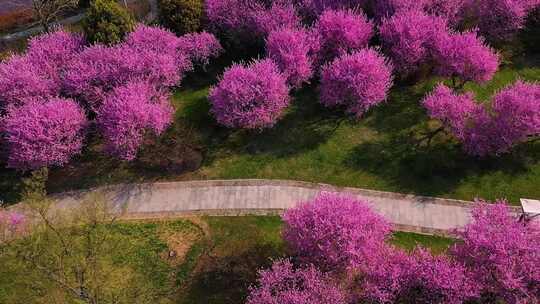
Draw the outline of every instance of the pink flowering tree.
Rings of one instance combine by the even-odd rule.
[[[14,55],[4,62],[0,62],[0,109],[5,109],[9,106],[16,106],[21,105],[32,99],[39,98],[48,98],[56,95],[60,92],[60,87],[58,83],[45,75],[37,66],[32,64],[25,56]]]
[[[225,34],[229,36],[233,36],[238,35],[248,37],[252,34],[252,28],[249,27],[253,26],[251,15],[258,11],[264,10],[265,8],[264,4],[259,1],[241,0],[207,0],[205,3],[205,14],[208,20],[208,27],[212,32]]]
[[[179,84],[185,72],[193,67],[187,57],[182,55],[172,56],[166,51],[158,52],[150,48],[138,48],[131,45],[119,45],[111,47],[95,45],[84,50],[77,56],[66,70],[63,81],[66,93],[71,96],[87,103],[93,111],[97,110],[107,94],[117,87],[136,79],[148,81],[159,88],[171,87]]]
[[[180,39],[172,32],[167,29],[153,26],[149,26],[142,24],[138,24],[134,30],[127,35],[123,44],[131,48],[142,51],[151,51],[165,53],[170,56],[175,57],[178,55]]]
[[[288,93],[289,90],[285,78],[281,73],[276,63],[268,59],[253,62],[247,66],[236,64],[226,69],[218,84],[210,90],[209,97],[211,105],[211,113],[215,116],[218,123],[230,128],[261,129],[273,126],[288,105],[290,100]]]
[[[141,51],[131,47],[123,45],[108,47],[100,45],[94,45],[82,51],[66,70],[63,83],[67,94],[86,103],[92,111],[96,111],[101,105],[107,94],[117,87],[125,84],[131,80],[143,78],[150,79],[160,85],[173,85],[179,82],[180,78],[177,68],[175,58],[166,54],[159,55],[149,50]]]
[[[20,55],[14,55],[0,64],[0,108],[4,108],[10,105],[20,105],[24,103],[26,99],[43,98],[47,98],[57,96],[61,90],[61,82],[60,78],[63,70],[72,57],[81,49],[84,43],[82,36],[66,32],[61,29],[57,31],[32,38],[29,42],[26,52]]]
[[[479,291],[484,299],[483,303],[533,303],[540,298],[540,226],[534,222],[527,224],[519,222],[516,217],[512,215],[506,201],[500,200],[492,204],[479,200],[472,211],[472,221],[456,234],[463,240],[453,247],[450,253],[453,258],[462,263],[469,269],[472,276],[479,286]]]
[[[444,255],[435,256],[428,251],[418,247],[412,254],[388,245],[372,253],[358,270],[362,273],[359,275],[363,278],[360,285],[359,298],[368,303],[407,303],[430,304],[460,304],[477,298],[478,294],[475,282],[471,279],[467,270],[463,265],[454,261]]]
[[[439,85],[433,92],[424,99],[423,103],[431,117],[442,122],[443,126],[461,142],[465,151],[469,154],[482,157],[488,155],[497,155],[508,152],[515,145],[538,137],[540,133],[540,103],[540,85],[535,83],[526,83],[520,81],[502,90],[494,96],[488,108],[475,102],[472,93],[458,94],[443,85]]]
[[[435,51],[436,71],[439,75],[453,78],[455,84],[455,79],[459,79],[461,84],[456,85],[461,88],[466,81],[482,82],[486,82],[492,79],[498,68],[499,62],[497,53],[484,43],[483,39],[474,32],[467,32],[457,34],[439,35],[435,41]]]
[[[431,93],[424,98],[422,103],[427,110],[430,117],[440,121],[445,128],[446,128],[460,140],[464,140],[468,131],[467,130],[474,119],[475,114],[482,111],[481,106],[475,102],[473,94],[471,93],[458,94],[443,84],[439,84]]]
[[[459,25],[462,20],[464,7],[468,0],[427,0],[425,4],[424,9],[429,14],[443,17],[448,20],[449,25],[454,26]]]
[[[266,9],[254,10],[251,15],[252,29],[256,37],[267,37],[273,30],[288,29],[297,29],[301,28],[301,21],[295,8],[292,4],[287,4],[276,2]]]
[[[345,55],[338,58],[331,63],[323,67],[321,72],[320,97],[320,101],[326,106],[330,107],[341,106],[345,107],[348,112],[353,114],[359,118],[372,107],[382,102],[386,99],[388,92],[392,85],[392,67],[386,59],[376,51],[372,49],[364,49],[350,55]]]
[[[361,11],[347,10],[326,10],[320,17],[314,29],[315,34],[319,37],[320,48],[318,56],[321,62],[328,62],[341,55],[354,52],[366,47],[373,34],[373,25]]]
[[[272,59],[278,66],[286,78],[288,83],[291,87],[298,88],[300,87],[311,78],[313,74],[312,45],[310,44],[309,33],[304,30],[283,29],[271,32],[266,42],[266,51],[268,58]]]
[[[247,304],[317,304],[343,304],[347,303],[342,291],[330,282],[329,278],[311,265],[305,268],[295,269],[289,260],[281,260],[275,262],[269,270],[260,270],[259,275],[258,285],[250,289],[250,293],[247,299]]]
[[[123,43],[111,47],[96,45],[86,48],[75,57],[64,72],[63,83],[67,95],[83,100],[94,111],[100,106],[107,94],[117,87],[124,85],[133,80],[138,80],[150,82],[158,89],[165,89],[179,85],[185,73],[193,69],[193,63],[202,64],[208,63],[210,59],[218,56],[222,49],[220,44],[214,36],[206,32],[177,37],[171,32],[162,28],[139,25],[133,32],[128,35]]]
[[[108,153],[123,160],[133,160],[146,135],[151,134],[160,135],[172,121],[173,109],[169,102],[169,95],[156,90],[153,86],[146,82],[131,82],[123,86],[118,87],[110,94],[106,98],[97,113],[96,122],[105,140],[106,144],[105,148]]]
[[[3,119],[1,128],[8,151],[8,167],[24,170],[30,170],[57,165],[65,165],[72,157],[80,152],[82,148],[85,128],[88,123],[84,112],[74,100],[59,98],[52,98],[45,101],[39,100],[28,101],[24,106],[10,108]]]
[[[56,32],[48,33],[35,37],[30,40],[25,55],[33,66],[34,64],[43,74],[56,81],[59,83],[62,71],[65,67],[77,53],[81,51],[86,42],[85,41],[82,35],[65,31],[60,27]]]
[[[282,217],[284,223],[283,238],[287,245],[302,263],[315,265],[324,271],[340,272],[361,263],[374,251],[378,250],[390,233],[391,226],[384,218],[372,211],[367,202],[347,196],[323,192],[311,201],[301,203],[295,208],[287,210]]]
[[[426,6],[429,0],[373,0],[372,4],[375,17],[380,20],[381,19],[393,16],[394,14],[407,11],[422,11]]]
[[[469,22],[478,28],[482,36],[486,37],[489,41],[497,43],[503,43],[512,38],[514,34],[524,26],[528,14],[540,5],[540,2],[536,0],[478,0],[472,1],[470,0],[465,2],[464,9],[464,16]]]
[[[406,74],[416,72],[421,65],[430,64],[432,60],[432,53],[435,41],[439,35],[447,35],[447,30],[446,21],[443,17],[430,16],[421,11],[413,10],[398,13],[389,18],[384,19],[379,27],[380,37],[383,49],[389,56],[398,72]]]
[[[179,40],[178,51],[183,55],[187,56],[192,63],[205,65],[208,64],[211,59],[216,58],[222,53],[223,49],[221,45],[217,39],[214,35],[206,32],[199,33],[191,33],[180,37]]]
[[[140,25],[120,43],[111,47],[97,44],[85,47],[82,36],[61,30],[33,38],[24,54],[13,56],[0,64],[0,107],[1,135],[7,147],[8,166],[22,170],[30,170],[57,165],[63,165],[81,151],[87,122],[86,113],[80,108],[81,104],[91,117],[97,116],[96,121],[106,141],[107,151],[123,159],[132,160],[147,133],[161,134],[172,119],[172,108],[167,101],[169,88],[179,85],[184,73],[193,69],[193,64],[205,64],[221,52],[221,46],[214,36],[205,32],[178,37],[163,28]]]

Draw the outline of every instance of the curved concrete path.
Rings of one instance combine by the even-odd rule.
[[[353,188],[340,188],[329,185],[294,181],[274,180],[212,180],[202,181],[132,184],[111,186],[84,191],[69,192],[52,196],[57,200],[59,208],[67,208],[77,206],[89,195],[98,193],[117,207],[121,207],[125,212],[122,218],[133,219],[142,219],[199,215],[216,215],[279,214],[284,210],[295,206],[300,202],[311,199],[321,191],[329,191],[346,193],[368,200],[375,210],[391,221],[400,230],[434,234],[443,234],[452,229],[462,227],[469,221],[472,202],[409,195]],[[513,209],[518,213],[518,208]]]

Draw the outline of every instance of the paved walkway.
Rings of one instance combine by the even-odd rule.
[[[392,222],[401,230],[437,234],[444,233],[451,229],[462,227],[469,221],[469,212],[472,202],[416,196],[353,188],[339,188],[328,185],[293,181],[273,180],[215,180],[213,181],[201,181],[137,184],[110,186],[91,190],[65,193],[52,196],[57,200],[60,208],[73,207],[80,203],[90,194],[99,193],[116,206],[125,210],[124,218],[152,218],[173,217],[202,214],[209,215],[279,214],[285,209],[293,207],[299,202],[311,199],[321,191],[332,191],[349,193],[357,197],[367,199],[376,211],[383,215]]]

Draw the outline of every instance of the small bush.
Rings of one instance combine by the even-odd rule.
[[[116,1],[110,0],[94,0],[87,11],[85,19],[83,19],[83,28],[88,42],[93,43],[113,44],[121,41],[127,33],[129,33],[134,27],[135,23],[133,18],[130,13],[120,6]]]
[[[160,8],[159,16],[161,24],[173,31],[178,35],[182,35],[193,32],[198,32],[201,28],[201,22],[203,15],[203,10],[204,6],[202,0],[159,0],[159,10]]]

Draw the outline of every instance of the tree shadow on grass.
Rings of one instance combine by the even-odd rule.
[[[393,134],[413,127],[426,121],[427,117],[426,112],[420,104],[421,99],[425,96],[425,92],[429,91],[430,85],[425,85],[427,86],[420,89],[421,93],[417,92],[411,87],[394,87],[390,93],[388,100],[384,103],[374,108],[365,118],[365,124],[370,127],[380,132],[388,134]]]
[[[23,174],[13,169],[4,168],[4,164],[0,164],[0,205],[9,205],[13,204],[17,202],[21,199],[21,187],[22,189],[21,181]]]
[[[276,247],[269,244],[264,244],[260,245],[255,245],[243,251],[237,251],[235,255],[219,256],[206,256],[202,258],[200,268],[190,280],[189,284],[181,295],[182,299],[179,303],[188,304],[202,303],[215,304],[239,304],[244,303],[249,287],[256,283],[258,276],[258,270],[262,268],[270,268],[272,260],[282,257],[282,252]]]
[[[341,123],[349,119],[345,114],[338,110],[330,109],[326,108],[319,103],[316,91],[313,87],[309,87],[295,93],[292,103],[286,113],[272,128],[266,129],[260,132],[246,131],[236,131],[231,134],[228,144],[230,148],[238,153],[249,154],[264,154],[280,158],[304,153],[311,150],[315,149],[329,139],[339,127]]]
[[[381,176],[401,192],[435,196],[448,193],[455,189],[460,182],[468,176],[488,174],[492,172],[501,171],[508,174],[517,176],[526,172],[530,166],[538,161],[540,154],[540,144],[524,144],[517,147],[510,153],[497,157],[480,159],[468,156],[461,150],[461,146],[445,135],[428,146],[415,147],[410,138],[402,133],[372,142],[363,143],[354,148],[345,161],[345,165],[357,169],[365,170],[373,174]]]

